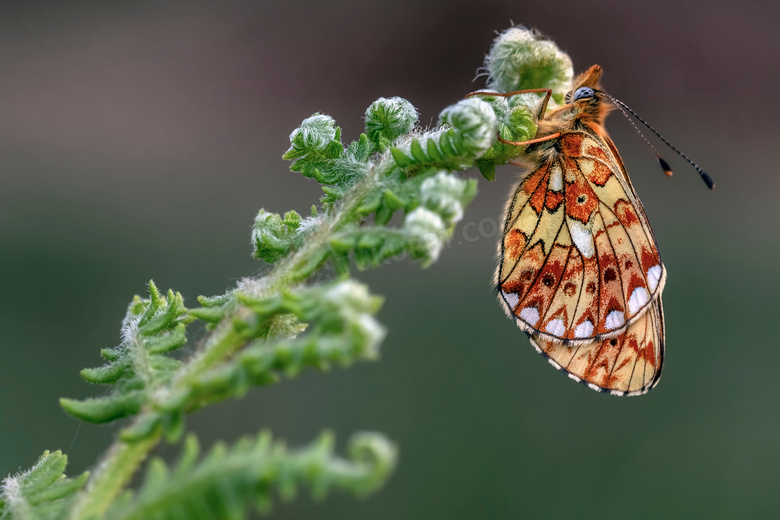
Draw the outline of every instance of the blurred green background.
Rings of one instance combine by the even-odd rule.
[[[669,275],[664,297],[667,321],[667,362],[660,386],[645,397],[622,399],[594,393],[556,373],[501,310],[490,289],[498,237],[490,227],[477,242],[456,230],[452,246],[430,270],[399,263],[357,276],[387,298],[379,318],[389,329],[381,362],[300,377],[195,414],[188,421],[206,445],[269,427],[296,446],[311,441],[324,426],[335,429],[342,443],[353,430],[381,430],[401,445],[400,466],[386,489],[363,503],[338,495],[317,506],[307,497],[275,509],[275,518],[403,519],[540,518],[754,518],[776,516],[780,465],[779,312],[777,122],[778,55],[777,8],[758,0],[694,2],[520,1],[437,1],[351,2],[297,2],[2,2],[0,15],[0,472],[11,473],[30,466],[44,449],[64,449],[70,456],[69,474],[89,468],[112,439],[116,427],[80,426],[57,407],[59,396],[86,397],[97,392],[77,376],[82,367],[99,365],[98,349],[117,345],[119,325],[132,294],[143,293],[146,280],[181,291],[192,306],[198,294],[217,294],[263,267],[249,257],[249,230],[257,209],[306,211],[320,195],[318,184],[289,172],[280,157],[299,121],[317,111],[334,115],[348,141],[359,135],[364,110],[377,96],[403,96],[418,106],[423,124],[437,120],[438,111],[484,83],[472,81],[495,34],[515,22],[540,29],[570,53],[578,72],[597,62],[605,68],[604,87],[652,123],[714,176],[718,188],[710,194],[692,169],[668,151],[676,176],[666,179],[639,138],[617,114],[607,122],[655,229]],[[497,218],[518,176],[518,168],[503,168],[494,183],[480,182],[480,193],[463,222]],[[163,446],[159,453],[174,457],[179,447]]]

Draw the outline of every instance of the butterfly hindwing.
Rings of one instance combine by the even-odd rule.
[[[531,343],[557,369],[567,373],[569,377],[588,386],[593,390],[627,396],[644,394],[655,386],[660,378],[664,355],[664,325],[661,298],[659,297],[652,302],[647,311],[617,336],[577,345],[569,345],[545,340],[531,336]]]

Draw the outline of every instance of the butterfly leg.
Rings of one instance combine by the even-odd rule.
[[[553,139],[560,137],[560,132],[552,134],[546,136],[525,141],[511,141],[502,139],[499,135],[498,140],[503,143],[516,146],[523,146],[537,143]]]

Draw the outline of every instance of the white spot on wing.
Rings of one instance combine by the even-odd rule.
[[[560,337],[564,334],[566,329],[564,323],[560,318],[552,320],[546,325],[545,330],[552,335]]]
[[[586,320],[576,327],[574,334],[576,338],[591,337],[594,327],[590,320]]]
[[[625,323],[625,320],[622,312],[616,310],[609,313],[606,318],[605,323],[605,327],[610,330],[617,328],[621,326]]]
[[[571,236],[574,243],[582,255],[587,258],[591,258],[595,253],[595,245],[591,231],[588,229],[578,221],[571,219],[568,222]]]
[[[518,294],[514,293],[510,293],[502,291],[502,295],[508,306],[513,310],[517,304],[519,300]]]
[[[537,309],[533,307],[527,307],[522,309],[519,316],[522,319],[531,325],[535,325],[539,319],[539,313]]]
[[[642,287],[637,287],[632,293],[629,299],[629,310],[632,315],[638,312],[649,300],[649,295],[647,291]]]
[[[552,168],[550,176],[549,187],[551,190],[557,192],[563,190],[563,177],[561,168],[560,164],[556,163]]]
[[[660,265],[656,265],[648,269],[647,276],[649,287],[652,292],[654,292],[658,286],[662,273],[662,269]]]
[[[589,179],[594,169],[595,164],[593,160],[585,159],[585,160],[581,159],[578,161],[578,165],[583,174]]]

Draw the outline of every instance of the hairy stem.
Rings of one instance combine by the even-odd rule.
[[[149,453],[159,442],[161,436],[159,432],[148,438],[134,442],[125,442],[119,439],[113,444],[107,453],[105,458],[95,470],[87,488],[81,494],[70,515],[70,520],[87,520],[101,517],[112,503],[116,497],[125,487],[142,462],[146,459]],[[137,418],[135,422],[143,421],[143,414]]]
[[[363,196],[371,190],[383,176],[387,175],[395,166],[389,152],[384,152],[370,167],[365,175],[344,196],[334,209],[332,214],[327,216],[310,235],[301,248],[281,260],[262,282],[254,286],[261,290],[256,292],[247,291],[249,296],[258,297],[262,296],[267,297],[273,295],[282,289],[299,284],[306,280],[298,280],[292,275],[307,265],[314,253],[325,247],[327,243],[333,236],[348,220],[362,200]]]

